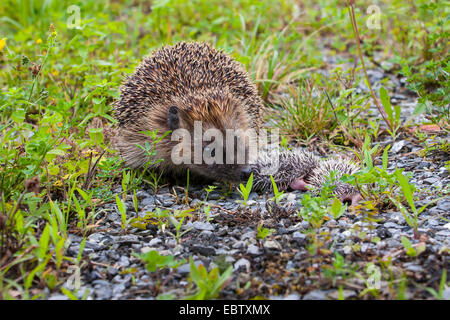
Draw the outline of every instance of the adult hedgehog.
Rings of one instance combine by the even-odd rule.
[[[126,79],[122,86],[120,99],[115,103],[115,114],[119,124],[117,135],[114,139],[114,145],[119,151],[126,165],[132,168],[140,168],[150,160],[145,152],[141,147],[152,140],[141,131],[157,131],[160,137],[169,130],[185,129],[194,137],[194,123],[201,120],[203,133],[209,129],[216,129],[225,136],[227,129],[236,130],[259,129],[261,122],[261,114],[262,102],[253,83],[242,66],[222,51],[218,51],[205,43],[190,43],[182,42],[172,46],[167,46],[162,48],[143,60],[132,75]],[[226,180],[233,181],[245,179],[251,174],[247,161],[220,161],[224,164],[215,163],[209,164],[194,161],[194,139],[185,141],[180,155],[188,149],[192,150],[187,162],[174,164],[171,151],[181,142],[171,140],[171,135],[167,135],[156,145],[154,158],[163,160],[155,165],[166,172],[185,172],[187,168],[193,173],[217,180]],[[218,142],[211,155],[221,148],[224,158],[231,150],[225,150],[225,143]],[[243,144],[247,148],[250,143],[245,136],[236,135],[237,146]],[[201,141],[200,148],[207,149],[211,141]]]
[[[121,97],[115,104],[115,115],[119,122],[117,134],[113,140],[127,166],[137,168],[144,166],[150,159],[143,147],[148,143],[152,146],[152,140],[144,131],[155,131],[162,140],[156,144],[152,160],[163,160],[154,165],[168,173],[185,173],[187,168],[195,174],[214,180],[235,181],[246,180],[252,171],[255,175],[255,187],[267,190],[271,188],[270,176],[265,173],[265,166],[275,160],[270,153],[262,153],[251,166],[249,157],[257,155],[259,150],[252,149],[257,143],[257,136],[247,136],[251,128],[256,135],[261,125],[261,112],[263,105],[255,86],[242,66],[222,51],[218,51],[205,43],[190,43],[182,42],[172,46],[166,46],[144,59],[131,76],[127,78],[121,87]],[[280,157],[280,165],[274,175],[275,180],[282,190],[287,188],[305,190],[310,181],[316,182],[311,185],[321,188],[322,180],[334,166],[323,167],[319,165],[318,159],[311,154],[298,152],[284,153]],[[228,140],[230,132],[234,134],[232,148],[229,149]],[[196,134],[197,123],[201,123],[201,133],[199,138]],[[180,142],[175,132],[185,132]],[[209,137],[207,132],[212,129],[217,134]],[[308,179],[313,171],[317,173],[315,179]],[[204,157],[209,154],[215,160],[211,162]],[[200,148],[200,159],[196,158],[198,148]],[[172,135],[164,135],[168,130],[172,131]],[[244,161],[238,157],[244,153]],[[223,139],[213,139],[220,135]],[[343,200],[350,196],[344,195]]]

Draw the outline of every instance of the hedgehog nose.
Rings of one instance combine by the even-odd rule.
[[[361,195],[358,193],[354,194],[351,194],[343,198],[342,201],[343,203],[348,205],[349,206],[353,206],[357,204],[358,204],[361,199]]]
[[[251,168],[249,167],[245,167],[247,168],[242,169],[240,173],[240,176],[241,180],[245,180],[244,181],[248,180],[252,172],[251,173]]]

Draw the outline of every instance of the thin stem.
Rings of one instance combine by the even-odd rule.
[[[54,46],[54,40],[55,39],[51,38],[51,45],[48,49],[40,68],[33,82],[32,86],[28,99],[28,101],[31,101],[31,99],[34,89],[35,85],[39,78],[49,55],[51,51]]]
[[[370,83],[365,65],[360,44],[360,38],[358,29],[357,25],[353,6],[354,2],[353,0],[347,0],[348,5],[349,9],[350,18],[351,18],[356,41],[361,62],[362,66],[367,82],[370,91],[374,101],[378,109],[389,129],[392,131],[392,125],[388,119],[386,114],[381,105],[380,102],[376,96],[374,91]]]

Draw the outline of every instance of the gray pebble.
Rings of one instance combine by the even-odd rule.
[[[277,250],[281,250],[282,248],[282,247],[279,242],[278,242],[274,240],[266,240],[264,243],[264,248],[269,249]]]
[[[208,222],[204,222],[196,221],[193,223],[193,227],[197,230],[199,230],[204,231],[202,230],[212,231],[214,230],[214,226],[210,223]]]
[[[250,263],[247,259],[243,258],[240,258],[234,265],[234,270],[240,271],[244,271],[248,273],[250,272]]]
[[[129,266],[130,264],[129,258],[125,256],[121,256],[118,262],[118,264],[120,267],[124,267],[125,268]]]
[[[248,254],[256,256],[256,255],[260,255],[261,253],[258,246],[251,244],[250,244],[247,249],[247,252]]]

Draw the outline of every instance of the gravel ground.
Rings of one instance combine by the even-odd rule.
[[[97,228],[88,236],[84,252],[80,298],[88,288],[87,299],[154,299],[161,293],[172,293],[177,299],[186,296],[188,288],[189,262],[170,272],[167,268],[153,273],[146,270],[145,265],[132,253],[143,253],[153,250],[188,261],[191,255],[197,265],[202,264],[209,269],[215,266],[233,265],[232,279],[218,297],[226,299],[247,299],[259,296],[274,299],[335,299],[339,298],[338,285],[325,278],[319,271],[323,265],[332,265],[334,256],[325,249],[318,255],[312,256],[307,249],[311,239],[306,232],[311,226],[296,213],[301,207],[302,192],[289,192],[279,205],[271,204],[266,195],[252,192],[246,209],[235,201],[241,198],[236,191],[227,193],[218,188],[209,194],[207,202],[211,205],[211,220],[207,221],[205,214],[197,212],[183,224],[182,230],[188,230],[178,245],[175,238],[152,224],[148,224],[146,230],[130,227],[124,235],[121,226],[121,218],[115,203],[106,204],[98,210],[105,209],[97,217]],[[450,227],[450,198],[441,195],[447,193],[450,179],[444,163],[450,159],[448,153],[434,152],[423,158],[416,153],[424,148],[424,144],[403,135],[398,138],[391,148],[388,172],[402,167],[407,172],[413,172],[412,183],[416,184],[421,200],[415,204],[421,206],[437,198],[443,197],[427,208],[420,216],[419,240],[412,239],[413,231],[401,213],[393,207],[375,215],[376,221],[367,222],[366,216],[349,209],[339,220],[330,219],[317,230],[316,237],[334,251],[338,252],[360,272],[371,262],[390,259],[390,270],[394,279],[400,279],[402,273],[409,277],[405,295],[412,300],[431,297],[423,287],[438,287],[443,268],[449,269]],[[191,185],[189,189],[188,206],[185,202],[183,189],[178,187],[163,187],[155,194],[152,190],[142,189],[137,192],[139,216],[143,217],[157,208],[173,210],[181,210],[198,207],[205,198],[204,186]],[[403,88],[404,80],[387,75],[381,69],[369,70],[372,84],[389,76],[388,88],[399,88],[391,95],[392,102],[402,106],[402,116],[405,120],[412,113],[417,101]],[[366,287],[362,279],[354,276],[341,283],[344,289],[341,293],[345,299],[357,298]],[[426,246],[425,251],[415,258],[407,256],[400,239],[406,235],[414,245],[422,241]],[[378,298],[396,298],[388,281],[382,279]],[[71,233],[71,242],[67,255],[76,257],[80,246],[81,237]],[[257,239],[257,227],[261,222],[265,228],[274,229],[274,233],[264,239]],[[129,217],[136,216],[130,196],[126,203]],[[450,137],[437,135],[434,141],[429,137],[429,143]],[[55,293],[49,299],[63,299],[67,297]],[[444,298],[450,299],[450,288],[444,290]],[[372,116],[378,116],[378,112],[373,108]],[[390,144],[391,140],[387,139],[380,144]],[[362,83],[359,90],[366,90]],[[175,231],[167,225],[167,230]],[[120,186],[115,192],[121,192]],[[378,241],[370,241],[377,237]]]

